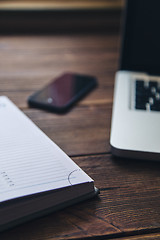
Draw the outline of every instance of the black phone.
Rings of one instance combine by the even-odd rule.
[[[28,98],[28,104],[32,107],[40,108],[51,111],[59,113],[62,113],[68,111],[73,105],[75,103],[79,100],[92,89],[97,86],[97,81],[95,77],[86,75],[83,75],[71,73],[66,73],[58,77],[42,89],[38,91],[32,95]]]

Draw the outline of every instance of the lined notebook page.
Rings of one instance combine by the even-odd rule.
[[[85,182],[92,182],[93,180],[86,174],[54,143],[27,117],[6,97],[0,97],[0,201],[4,201],[10,199],[44,191],[68,186]]]

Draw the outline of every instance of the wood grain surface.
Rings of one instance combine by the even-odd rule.
[[[101,9],[105,8],[110,9],[115,9],[120,8],[124,6],[124,0],[86,0],[60,0],[35,0],[22,0],[24,1],[18,0],[4,0],[6,1],[1,0],[0,3],[0,9],[8,9],[12,10],[17,9],[42,9],[54,9],[58,10],[63,9],[67,10],[70,9]]]
[[[6,95],[55,142],[85,171],[95,180],[95,184],[100,190],[100,195],[95,198],[75,205],[60,211],[13,228],[0,234],[0,239],[5,240],[42,240],[65,239],[117,239],[126,240],[145,239],[154,240],[160,239],[160,163],[156,162],[137,161],[126,159],[117,159],[111,156],[109,141],[113,98],[114,76],[118,67],[119,55],[119,31],[106,31],[106,32],[78,34],[27,35],[0,35],[0,95]],[[98,87],[88,95],[66,114],[60,115],[36,109],[28,108],[27,101],[28,96],[45,85],[52,79],[67,71],[92,75],[97,77],[98,83]]]

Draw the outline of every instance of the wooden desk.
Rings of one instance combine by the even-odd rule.
[[[0,87],[1,95],[6,95],[52,139],[56,143],[83,169],[95,180],[95,184],[101,191],[99,197],[80,203],[57,212],[22,225],[10,230],[0,233],[0,240],[37,240],[70,239],[119,239],[124,240],[147,239],[160,239],[160,163],[139,161],[135,161],[120,159],[116,159],[111,156],[109,141],[111,117],[114,80],[114,75],[117,68],[119,52],[118,44],[119,40],[119,31],[108,31],[106,28],[106,32],[92,33],[68,34],[32,35],[0,36]],[[99,84],[98,88],[91,93],[74,108],[68,113],[64,115],[59,115],[35,109],[28,108],[26,101],[28,96],[46,84],[53,78],[66,71],[71,71],[80,73],[91,74],[97,77]]]

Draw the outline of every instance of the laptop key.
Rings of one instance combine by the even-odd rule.
[[[160,111],[160,95],[159,86],[157,82],[155,81],[146,81],[139,79],[137,79],[136,82],[136,89],[135,104],[135,108],[140,110],[155,111]]]
[[[146,102],[147,104],[149,97],[149,93],[151,93],[147,90],[150,90],[145,86],[144,81],[145,80],[136,80],[136,101],[135,105],[136,109],[142,110],[146,110]]]
[[[158,103],[159,102],[156,103],[151,106],[150,105],[150,110],[153,111],[160,111],[160,102]]]
[[[136,103],[136,109],[141,110],[146,110],[146,104]]]
[[[141,87],[143,90],[144,86],[144,80],[137,79],[136,82],[136,88],[140,89]]]
[[[157,89],[158,85],[159,84],[155,81],[149,81],[149,88],[151,89],[153,87]]]

